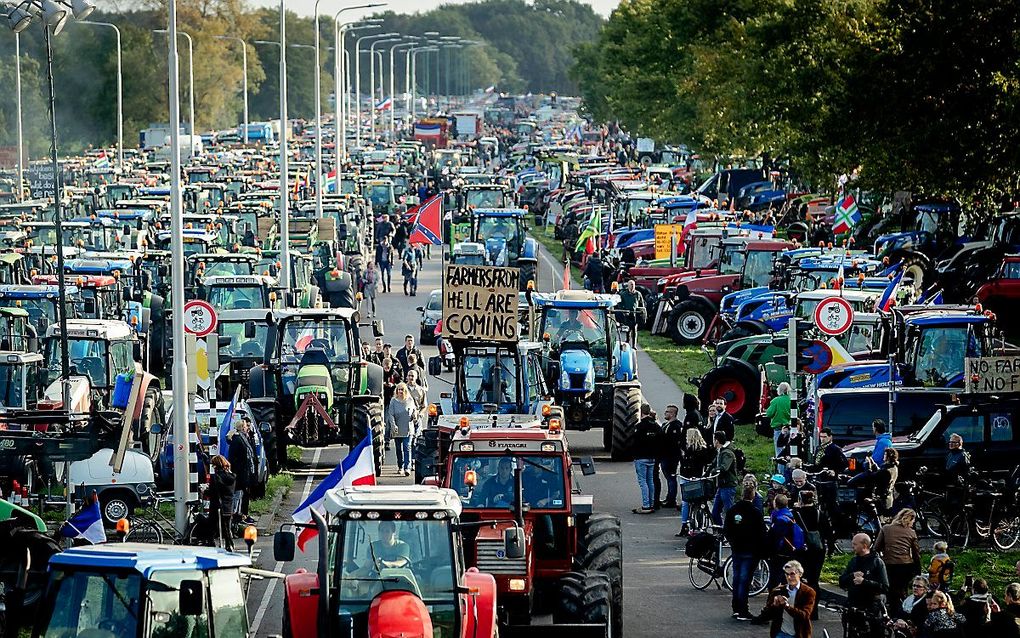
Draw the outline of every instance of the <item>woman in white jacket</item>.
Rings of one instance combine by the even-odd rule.
[[[395,388],[394,395],[385,412],[385,422],[391,438],[395,442],[398,470],[405,476],[410,476],[411,448],[411,443],[418,430],[418,408],[410,393],[406,383],[400,383]]]

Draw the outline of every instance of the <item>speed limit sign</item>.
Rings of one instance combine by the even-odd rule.
[[[817,328],[823,333],[830,336],[837,336],[847,331],[853,323],[854,313],[852,306],[844,298],[833,296],[822,300],[815,309],[814,316],[814,322]]]
[[[207,302],[200,300],[193,300],[186,303],[184,307],[184,328],[186,332],[200,338],[212,333],[217,327],[217,317],[215,309]]]

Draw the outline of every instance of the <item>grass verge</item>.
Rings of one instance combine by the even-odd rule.
[[[297,463],[301,462],[302,458],[302,448],[296,445],[289,445],[287,448],[286,454],[288,461],[293,463]]]
[[[559,259],[562,255],[562,243],[554,238],[553,231],[542,226],[536,226],[529,230],[532,236],[536,238],[543,246],[555,262],[562,264]],[[571,278],[573,283],[579,288],[583,288],[583,281],[581,276],[581,272],[577,267],[572,265],[571,268]],[[562,276],[562,272],[556,274],[559,280]]]
[[[267,512],[277,494],[286,495],[292,487],[294,481],[293,476],[286,474],[277,474],[269,477],[267,481],[265,496],[251,501],[249,510],[251,515],[256,516],[261,515]]]

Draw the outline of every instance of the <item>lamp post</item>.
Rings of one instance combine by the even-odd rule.
[[[394,79],[395,75],[394,60],[395,51],[399,48],[408,47],[413,47],[415,43],[419,38],[415,36],[407,36],[404,42],[397,43],[390,48],[389,56],[390,70],[390,81],[389,85],[391,101],[389,124],[388,128],[391,140],[395,139],[395,108],[396,104]]]
[[[401,41],[402,37],[391,37],[384,39],[375,41],[370,46],[370,70],[371,80],[370,84],[372,97],[370,103],[371,112],[370,125],[370,131],[374,142],[376,134],[376,107],[375,102],[376,98],[375,93],[375,56],[376,54],[375,47],[380,44],[386,44]],[[384,91],[382,79],[382,63],[380,60],[380,80],[379,87],[380,91]],[[399,34],[394,33],[395,36],[399,36]],[[380,50],[379,55],[382,55]]]
[[[217,39],[234,41],[240,43],[242,52],[243,82],[243,142],[246,146],[249,141],[249,116],[248,93],[248,77],[247,54],[247,46],[244,40],[239,37],[222,35],[214,37]]]
[[[429,45],[410,49],[408,53],[410,57],[410,78],[411,106],[411,115],[412,123],[416,118],[416,87],[417,83],[416,76],[416,61],[418,53],[428,53],[437,49],[436,47]],[[428,94],[426,89],[426,100]]]
[[[347,31],[352,31],[381,28],[382,19],[369,19],[359,23],[351,22],[340,25],[337,21],[339,14],[345,10],[341,9],[333,18],[336,24],[335,47],[338,53],[335,58],[337,65],[336,71],[334,76],[336,101],[339,108],[338,117],[340,128],[338,135],[341,139],[340,154],[337,159],[338,165],[347,158],[347,122],[350,110],[349,106],[348,87],[350,83],[349,57],[346,50],[345,37]]]
[[[360,48],[361,42],[366,40],[391,37],[399,34],[391,32],[383,34],[374,34],[360,37],[356,40],[355,49],[355,83],[354,87],[355,113],[356,144],[361,147],[361,100],[360,93],[361,87],[360,64]],[[374,102],[372,106],[374,109]]]
[[[193,52],[193,39],[189,34],[175,29],[179,35],[185,38],[188,42],[189,56],[189,121],[190,125],[189,146],[188,158],[194,158],[194,138],[196,134],[195,125],[194,79]],[[154,32],[161,33],[167,33],[167,29],[158,29]]]
[[[286,307],[291,283],[290,276],[291,270],[289,244],[288,166],[288,141],[289,125],[287,111],[286,44],[286,17],[285,0],[280,0],[279,7],[280,16],[279,39],[280,48],[279,57],[279,78],[281,131],[279,156],[280,224],[280,242],[281,272],[284,304]]]
[[[16,191],[17,201],[22,202],[24,197],[23,178],[25,153],[23,135],[22,99],[21,78],[20,47],[20,33],[15,33],[16,78],[15,84],[16,98],[16,109],[17,151],[18,155],[17,162],[17,170],[16,174],[17,184]]]
[[[117,26],[111,23],[103,22],[96,22],[84,20],[79,20],[78,24],[85,24],[94,26],[105,27],[113,29],[116,35],[117,57],[117,112],[118,166],[122,174],[124,173],[123,138],[123,85],[122,62],[122,50],[121,31]]]

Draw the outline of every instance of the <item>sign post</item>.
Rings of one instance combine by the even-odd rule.
[[[814,323],[821,332],[829,336],[838,336],[847,331],[853,323],[854,313],[852,306],[844,298],[833,296],[822,300],[815,309],[814,316]]]
[[[444,268],[443,291],[443,335],[452,340],[516,342],[519,336],[518,315],[518,296],[520,272],[518,268],[450,264]]]

